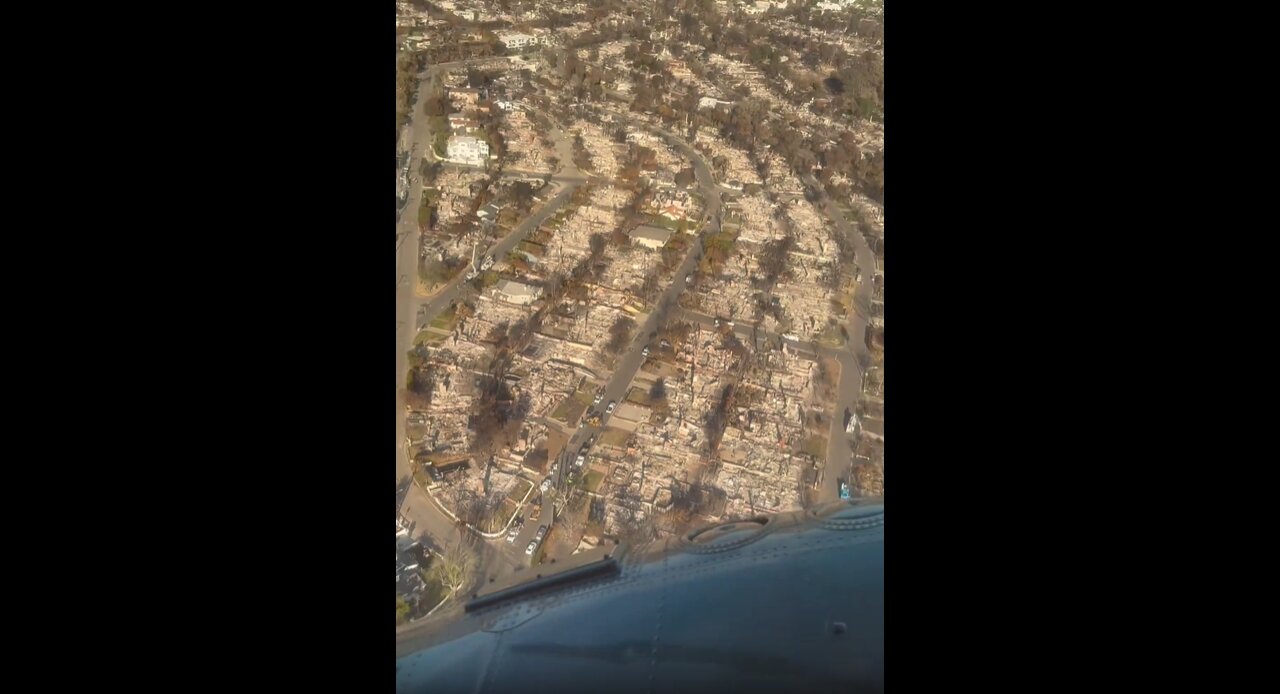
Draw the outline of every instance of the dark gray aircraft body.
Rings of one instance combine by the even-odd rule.
[[[554,566],[537,567],[518,584],[490,586],[471,596],[463,616],[425,636],[398,640],[397,691],[405,694],[467,692],[883,692],[883,503],[878,499],[835,502],[815,509],[724,524],[641,548],[605,547]]]

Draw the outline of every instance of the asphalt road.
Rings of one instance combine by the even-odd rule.
[[[833,422],[828,442],[828,464],[821,487],[819,501],[833,500],[839,498],[839,479],[847,476],[853,451],[852,438],[843,431],[843,413],[854,411],[860,395],[864,375],[860,364],[870,362],[870,354],[865,342],[865,335],[869,320],[875,257],[861,233],[848,222],[827,196],[820,207],[836,227],[837,231],[844,234],[852,241],[855,252],[855,263],[859,270],[860,280],[854,298],[854,304],[847,320],[842,323],[849,335],[845,358],[841,358],[841,378],[835,412],[840,416]],[[819,183],[810,176],[807,181],[812,185]]]

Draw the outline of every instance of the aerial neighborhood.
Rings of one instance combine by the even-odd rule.
[[[601,546],[642,545],[712,522],[777,513],[835,499],[884,495],[884,128],[882,0],[686,0],[571,2],[520,0],[397,1],[397,620],[404,624],[448,607],[470,582],[511,575]]]

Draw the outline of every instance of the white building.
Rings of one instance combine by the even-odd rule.
[[[504,32],[498,36],[499,41],[509,50],[516,50],[538,45],[545,42],[540,37],[518,32]]]
[[[527,305],[538,299],[542,292],[542,288],[508,280],[501,280],[495,285],[494,296],[499,300],[514,304]]]
[[[861,4],[855,0],[823,0],[814,6],[821,11],[827,11],[838,12],[843,10],[848,7]]]
[[[447,140],[446,158],[451,161],[473,165],[484,165],[489,156],[489,146],[487,142],[473,136],[452,136]]]
[[[631,231],[630,236],[633,243],[640,246],[651,249],[657,249],[663,247],[674,233],[671,230],[664,228],[647,225],[642,225]]]

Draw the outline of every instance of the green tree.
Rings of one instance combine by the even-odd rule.
[[[407,620],[410,611],[410,607],[403,597],[404,596],[396,595],[396,624],[399,625],[404,624]]]

